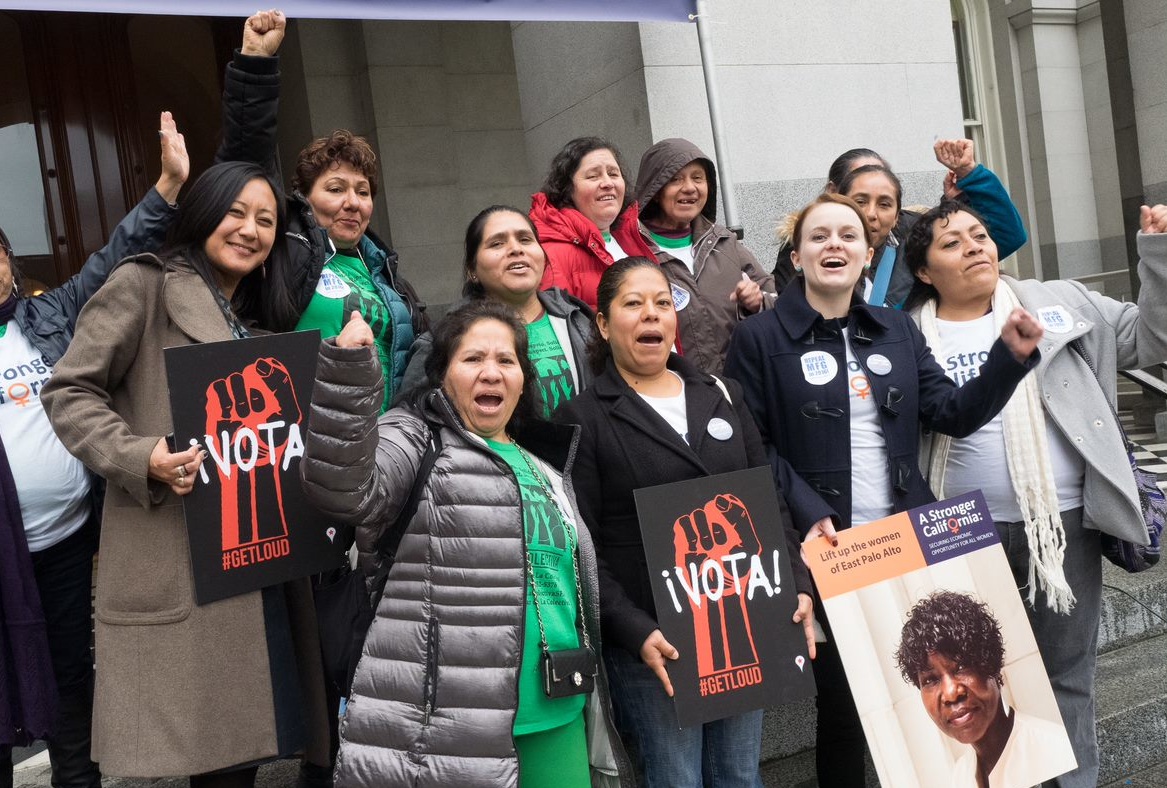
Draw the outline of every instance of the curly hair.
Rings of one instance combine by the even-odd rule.
[[[573,178],[585,156],[597,150],[606,150],[611,153],[625,179],[624,199],[621,208],[621,214],[633,201],[633,189],[628,186],[627,167],[618,149],[609,141],[600,137],[581,137],[569,141],[553,158],[541,189],[553,207],[558,208],[573,206],[572,197],[574,190]]]
[[[901,631],[901,641],[895,656],[897,665],[905,682],[920,688],[919,675],[929,668],[928,657],[932,652],[942,654],[987,678],[992,678],[1001,684],[1004,659],[1004,644],[1000,626],[987,605],[968,595],[950,591],[938,591],[919,601],[910,611]]]
[[[302,150],[298,158],[293,179],[293,188],[303,194],[308,194],[318,179],[335,165],[344,162],[350,165],[368,180],[371,194],[375,198],[378,192],[377,169],[377,156],[366,139],[344,129],[338,129],[328,136],[316,139]]]
[[[914,280],[912,287],[904,303],[904,311],[910,311],[930,300],[939,298],[939,294],[934,286],[921,280],[917,274],[928,265],[927,254],[935,235],[935,224],[942,221],[942,226],[946,226],[950,217],[959,212],[967,213],[985,226],[985,221],[975,210],[960,201],[945,198],[937,205],[919,216],[906,235],[902,245],[903,257]]]

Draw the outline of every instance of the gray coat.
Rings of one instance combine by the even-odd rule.
[[[507,465],[462,426],[445,396],[435,391],[423,400],[427,418],[441,425],[442,449],[405,533],[364,646],[344,720],[335,778],[337,786],[518,786],[518,763],[513,737],[525,615],[526,580],[521,502],[517,481]],[[345,349],[323,343],[302,472],[308,498],[327,516],[355,524],[362,565],[369,567],[377,560],[373,547],[385,527],[394,522],[409,493],[428,440],[428,427],[413,407],[394,408],[377,419],[384,384],[375,357],[367,348]],[[618,786],[628,778],[627,762],[610,721],[606,684],[602,678],[586,709],[593,785]],[[576,447],[575,431],[541,424],[538,435],[520,436],[521,443],[550,467],[569,471]],[[598,587],[595,553],[586,528],[579,527],[579,555],[588,629],[595,648],[599,648]],[[567,474],[562,497],[580,523]]]
[[[1061,305],[1073,317],[1072,329],[1062,334],[1047,330],[1040,345],[1042,360],[1034,372],[1047,417],[1054,422],[1085,461],[1083,525],[1143,545],[1148,541],[1128,456],[1111,412],[1116,402],[1116,379],[1118,369],[1138,369],[1167,360],[1167,234],[1138,235],[1140,292],[1137,305],[1108,298],[1074,281],[1014,280],[1003,276],[1026,309],[1036,315],[1041,308]],[[1078,337],[1097,369],[1097,378],[1071,345]],[[921,441],[921,468],[929,468],[932,440]]]

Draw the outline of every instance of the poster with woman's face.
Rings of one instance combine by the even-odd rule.
[[[1027,788],[1076,768],[1076,762],[1013,575],[982,496],[977,491],[841,532],[837,547],[821,539],[805,549],[841,655],[881,784],[889,788]]]

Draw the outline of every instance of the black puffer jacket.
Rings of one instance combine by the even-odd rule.
[[[425,418],[412,407],[394,408],[376,420],[384,386],[376,358],[367,348],[342,349],[326,342],[322,346],[302,473],[308,498],[326,515],[357,525],[357,544],[365,567],[378,560],[371,550],[385,527],[394,522],[410,491],[428,439],[426,419],[441,424],[442,449],[403,538],[363,651],[343,722],[336,786],[421,786],[518,786],[518,762],[512,737],[524,632],[526,585],[524,532],[518,482],[506,464],[464,428],[445,396],[436,390],[424,399]],[[627,759],[611,724],[606,684],[602,677],[586,708],[593,786],[631,785]],[[535,434],[517,436],[521,444],[542,461],[544,470],[569,471],[577,445],[576,431],[542,424]],[[579,526],[579,562],[586,609],[584,617],[594,647],[599,648],[598,581],[594,549],[585,528]],[[548,473],[562,506],[580,522],[569,480],[560,487],[556,473]]]
[[[282,181],[277,160],[277,122],[280,79],[278,57],[247,56],[236,51],[233,61],[227,65],[223,98],[223,140],[216,156],[216,161],[250,161],[265,167],[278,181]],[[284,316],[281,324],[269,327],[275,330],[291,330],[313,296],[325,264],[336,252],[327,232],[318,226],[307,199],[294,191],[286,197],[287,227],[286,235],[291,274],[288,282],[274,282],[273,287],[286,287],[295,313]],[[387,307],[394,316],[394,385],[396,389],[404,372],[412,340],[429,329],[425,306],[409,283],[398,274],[398,255],[372,232],[366,232],[360,243],[360,252]]]

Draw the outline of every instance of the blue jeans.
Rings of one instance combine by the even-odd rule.
[[[1066,539],[1063,567],[1066,578],[1076,598],[1074,608],[1069,615],[1053,613],[1046,604],[1045,595],[1039,588],[1033,607],[1027,602],[1029,553],[1023,523],[995,523],[1020,593],[1036,641],[1047,671],[1078,766],[1075,770],[1043,784],[1060,788],[1095,788],[1098,783],[1099,761],[1095,714],[1095,668],[1097,656],[1102,585],[1101,544],[1099,532],[1082,526],[1082,508],[1061,512]]]
[[[646,788],[763,788],[759,768],[763,714],[760,710],[686,728],[678,728],[672,701],[666,694],[657,676],[636,657],[621,648],[609,648],[604,653],[616,721],[622,734],[634,744]]]

